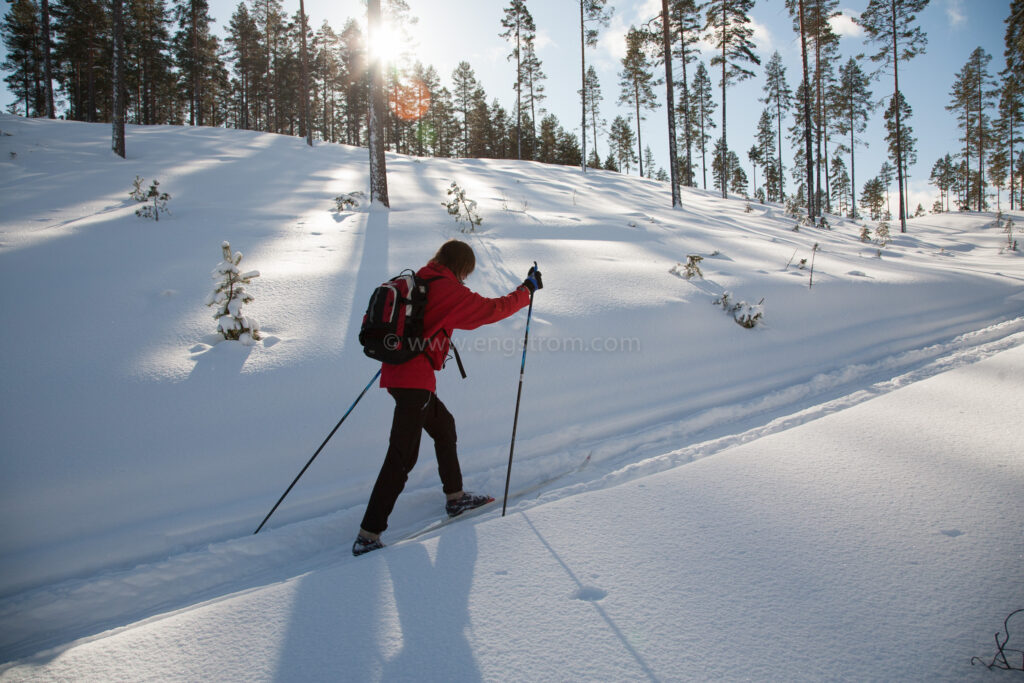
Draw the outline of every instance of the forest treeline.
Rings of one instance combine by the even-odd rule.
[[[507,45],[515,99],[507,104],[486,92],[466,60],[444,77],[409,54],[391,55],[382,73],[388,105],[379,123],[387,150],[423,156],[523,159],[641,173],[684,186],[709,187],[802,208],[811,220],[825,213],[895,215],[905,231],[910,168],[918,164],[912,106],[900,88],[900,69],[927,49],[927,38],[917,21],[930,0],[871,0],[856,21],[864,29],[866,54],[843,60],[833,22],[840,0],[784,0],[802,54],[798,72],[790,75],[777,52],[762,65],[753,44],[752,0],[663,0],[659,15],[630,28],[613,98],[630,112],[607,121],[601,113],[606,93],[587,55],[614,10],[607,0],[578,0],[580,53],[579,117],[568,129],[544,107],[547,78],[536,49],[537,28],[525,0],[511,0],[495,16],[495,39]],[[17,97],[10,113],[98,122],[120,119],[135,124],[188,124],[249,129],[365,146],[369,140],[369,58],[363,22],[351,17],[342,27],[310,26],[301,0],[242,0],[224,26],[223,37],[214,34],[207,0],[12,0],[0,28],[9,55],[2,65],[8,87]],[[1005,27],[1005,70],[993,74],[990,54],[979,46],[951,79],[947,109],[960,125],[959,147],[934,162],[929,178],[939,196],[931,210],[983,210],[1006,199],[1011,208],[1019,208],[1024,187],[1024,152],[1021,148],[1024,71],[1024,0],[1011,0]],[[750,78],[762,79],[761,114],[750,150],[730,148],[727,124],[730,86]],[[651,147],[643,143],[644,121],[667,102],[671,109],[669,169],[655,169]],[[881,116],[888,158],[881,168],[858,173],[856,153],[870,119]],[[393,42],[410,44],[416,21],[405,0],[383,0],[383,11]],[[753,172],[753,191],[740,157],[744,154]],[[698,43],[715,48],[706,63]]]

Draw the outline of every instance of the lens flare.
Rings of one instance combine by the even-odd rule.
[[[407,121],[416,121],[423,117],[429,110],[431,102],[429,90],[420,80],[414,78],[406,82],[396,81],[389,92],[389,107],[398,118]]]

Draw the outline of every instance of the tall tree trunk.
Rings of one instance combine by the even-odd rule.
[[[854,154],[855,136],[854,128],[855,124],[854,116],[851,111],[850,124],[850,139],[851,143],[850,147],[851,167],[851,218],[857,219],[857,211],[855,197],[855,158]]]
[[[668,10],[668,0],[662,0],[662,12],[663,38],[665,57],[666,83],[666,99],[668,123],[670,177],[672,201],[672,207],[681,207],[681,201],[678,174],[675,119],[674,90],[670,31],[670,18]]]
[[[310,116],[308,74],[308,58],[306,36],[306,19],[304,9],[304,0],[300,0],[300,25],[301,37],[300,41],[301,53],[301,71],[303,107],[303,126],[305,133],[307,145],[311,147],[313,146]]]
[[[522,160],[522,119],[521,99],[522,81],[521,58],[520,31],[518,24],[522,19],[517,18],[516,42],[516,56],[517,62],[516,87],[517,147],[517,159]]]
[[[124,61],[124,26],[122,0],[112,0],[113,38],[113,58],[112,127],[112,150],[122,158],[126,158],[125,141],[125,115],[124,78],[125,74]]]
[[[687,185],[691,186],[693,175],[692,147],[690,111],[688,85],[686,65],[687,61],[686,40],[686,36],[683,27],[683,17],[681,7],[679,21],[680,27],[682,66],[682,84],[683,88],[682,99],[683,109],[684,143],[686,146],[686,153]]]
[[[906,232],[906,223],[905,202],[903,188],[903,155],[901,121],[901,108],[899,100],[898,61],[899,63],[897,18],[896,13],[896,0],[891,0],[891,11],[893,47],[894,84],[896,101],[895,114],[897,169],[899,189],[899,215],[902,234]]]
[[[585,59],[585,47],[586,43],[585,34],[584,0],[580,0],[580,20],[581,42],[581,76],[582,80],[581,99],[581,172],[585,174],[587,165],[586,142],[586,108],[587,86]],[[595,135],[595,149],[596,147],[596,133]]]
[[[637,123],[638,153],[640,176],[644,177],[642,145],[640,118],[640,107],[639,86],[635,84],[636,119]]]
[[[722,43],[722,156],[721,162],[722,184],[722,197],[727,199],[728,173],[728,152],[726,122],[726,105],[727,71],[728,64],[726,56],[727,14],[727,3],[722,2],[722,30],[723,32]]]
[[[49,0],[41,0],[44,61],[44,81],[47,117],[51,119],[55,119],[55,112],[52,82],[51,43],[49,9]]]
[[[371,202],[378,202],[386,207],[390,206],[388,193],[384,144],[381,117],[386,108],[382,79],[383,77],[381,60],[380,56],[369,56],[369,82],[370,90],[368,123],[369,133],[370,187]],[[368,0],[368,44],[373,45],[379,32],[381,20],[380,9],[380,0]]]
[[[812,122],[810,101],[811,97],[806,37],[804,0],[799,0],[800,27],[800,34],[803,74],[803,81],[805,88],[803,108],[804,108],[804,121],[805,155],[808,213],[808,218],[812,219],[816,217],[815,197],[816,193],[814,182],[813,164],[814,160],[812,138]]]

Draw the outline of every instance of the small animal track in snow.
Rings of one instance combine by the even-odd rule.
[[[607,591],[593,586],[582,586],[572,595],[573,599],[591,602],[596,602],[601,600],[607,596]]]

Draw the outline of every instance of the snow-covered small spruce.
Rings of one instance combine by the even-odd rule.
[[[159,191],[159,181],[154,179],[147,190],[143,188],[144,179],[137,175],[133,182],[133,188],[130,194],[132,199],[146,205],[136,210],[136,215],[143,218],[152,218],[158,222],[160,213],[170,213],[166,203],[171,199],[169,193]]]
[[[476,201],[467,198],[464,189],[459,186],[454,180],[447,191],[449,199],[441,204],[446,207],[449,214],[453,216],[457,222],[466,221],[469,225],[463,228],[461,232],[472,232],[482,223],[482,219],[478,214]]]
[[[678,276],[684,279],[689,280],[695,277],[703,278],[703,274],[698,264],[704,260],[702,256],[692,254],[687,256],[687,264],[678,263],[670,269],[670,273]]]
[[[762,321],[763,315],[763,297],[758,304],[751,304],[745,301],[734,302],[732,299],[732,292],[725,291],[719,298],[714,300],[712,304],[721,306],[726,312],[731,313],[736,323],[745,328],[750,329],[754,327]]]
[[[887,246],[890,240],[890,228],[887,220],[883,219],[877,226],[875,230],[876,239],[880,246],[883,248]]]
[[[1001,251],[1001,253],[1012,252],[1018,251],[1018,242],[1013,237],[1013,232],[1014,224],[1011,218],[1007,216],[1004,228],[1004,232],[1007,236],[1007,242],[1005,246]]]
[[[212,272],[212,277],[218,282],[206,301],[206,306],[216,306],[217,310],[213,317],[218,321],[218,331],[227,340],[239,340],[248,345],[261,339],[258,322],[253,318],[243,315],[242,306],[251,302],[255,299],[245,288],[255,278],[260,276],[259,271],[240,272],[239,265],[244,256],[239,252],[232,253],[230,243],[226,241],[221,246],[223,259]]]
[[[353,210],[357,209],[365,202],[365,193],[358,191],[340,194],[335,199],[338,212]]]

